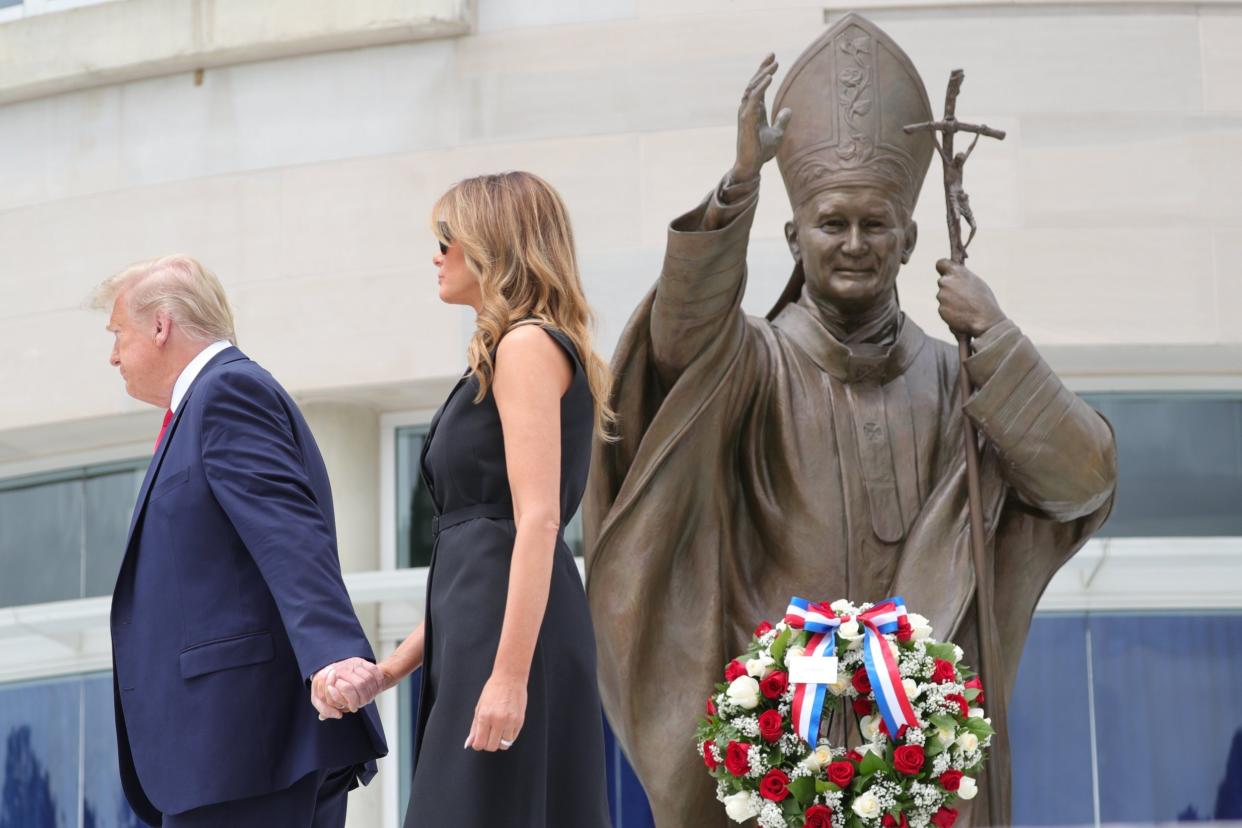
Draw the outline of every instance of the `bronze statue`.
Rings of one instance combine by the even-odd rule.
[[[614,359],[621,441],[597,444],[586,502],[588,590],[597,631],[602,697],[613,728],[642,780],[660,828],[724,825],[727,819],[692,744],[694,725],[725,661],[739,653],[757,621],[779,617],[791,595],[868,601],[900,593],[911,609],[929,617],[939,636],[962,644],[968,664],[979,664],[975,569],[970,554],[962,407],[957,395],[958,350],[925,334],[899,310],[895,280],[918,238],[911,215],[933,151],[931,135],[902,127],[933,120],[925,88],[909,59],[889,37],[862,17],[847,15],[831,27],[796,61],[775,97],[776,119],[769,124],[763,99],[777,66],[770,55],[747,87],[740,106],[737,162],[702,204],[671,223],[662,276],[627,325]],[[978,588],[993,604],[1003,661],[981,678],[1011,689],[1034,607],[1051,576],[1103,522],[1112,503],[1116,450],[1107,422],[1063,386],[1026,337],[1001,311],[987,285],[962,264],[940,261],[939,312],[954,332],[976,338],[966,369],[975,390],[964,412],[983,435],[978,473],[988,562]],[[794,214],[784,230],[796,265],[788,287],[767,319],[747,318],[740,309],[760,168],[776,156]],[[989,814],[982,795],[958,825],[1004,823],[1009,814]]]

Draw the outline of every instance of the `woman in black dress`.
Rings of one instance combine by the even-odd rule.
[[[562,201],[550,185],[530,173],[514,172],[465,180],[442,196],[433,209],[433,228],[441,243],[436,263],[442,301],[473,306],[479,317],[468,351],[469,368],[432,421],[422,457],[422,472],[437,508],[436,539],[428,581],[425,621],[381,665],[389,688],[422,664],[423,670],[413,783],[405,827],[593,828],[609,825],[601,715],[596,679],[595,642],[584,589],[562,531],[579,506],[586,482],[592,433],[607,437],[613,415],[607,406],[609,371],[590,346],[591,312],[583,297],[568,218]],[[329,697],[342,704],[345,698],[329,689]]]

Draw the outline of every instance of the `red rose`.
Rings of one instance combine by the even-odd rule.
[[[746,667],[736,659],[727,664],[725,670],[725,680],[730,683],[740,676],[747,675]]]
[[[824,805],[820,804],[816,804],[807,809],[805,813],[805,828],[831,828],[831,809]]]
[[[769,622],[765,620],[756,627],[753,634],[757,638],[762,636],[773,629],[773,627]]]
[[[965,682],[964,686],[967,688],[972,688],[979,691],[974,701],[976,705],[982,706],[985,702],[985,695],[982,683],[980,678],[976,676]]]
[[[709,717],[715,717],[717,714],[717,710],[711,697],[708,697],[706,703],[706,710]]]
[[[782,671],[773,671],[765,678],[760,683],[760,688],[763,695],[770,699],[779,699],[786,689],[788,685],[788,677],[786,672]]]
[[[904,813],[900,813],[900,822],[890,814],[886,813],[883,818],[882,823],[883,828],[908,828],[908,820]]]
[[[785,772],[778,769],[772,769],[760,781],[759,790],[761,797],[776,802],[783,801],[789,794],[788,787],[789,777]]]
[[[950,769],[942,773],[938,780],[941,786],[948,791],[956,791],[959,789],[963,774],[960,770]]]
[[[969,716],[969,706],[964,696],[960,694],[947,694],[945,697],[946,701],[951,701],[957,703],[960,709],[961,716],[965,718]]]
[[[948,661],[941,659],[935,659],[934,664],[934,671],[932,677],[932,681],[939,684],[950,683],[954,681],[956,676],[954,666]]]
[[[870,693],[872,689],[870,681],[864,669],[860,667],[854,673],[851,680],[853,686],[858,693],[864,695]]]
[[[860,697],[854,699],[852,703],[855,714],[861,717],[869,715],[873,712],[874,706],[873,701]]]
[[[913,628],[905,615],[901,615],[898,620],[898,627],[896,636],[899,641],[906,642],[910,641],[913,636]]]
[[[893,762],[895,769],[901,773],[911,776],[917,776],[921,771],[925,761],[925,754],[922,746],[912,745],[903,745],[895,749]]]
[[[714,746],[714,741],[705,741],[703,749],[703,754],[704,762],[709,770],[714,771],[719,765],[714,756],[712,750]]]
[[[860,763],[863,758],[861,754],[856,750],[850,750],[844,757],[855,763]]]
[[[749,772],[748,754],[750,749],[749,745],[730,740],[726,749],[725,767],[733,776],[742,776]]]
[[[827,769],[827,775],[829,780],[840,788],[844,789],[852,780],[855,774],[855,768],[851,762],[842,760],[838,760],[830,763]]]
[[[763,739],[768,742],[775,742],[781,737],[783,730],[783,720],[779,712],[775,710],[768,710],[759,716],[758,721],[759,732]]]
[[[942,806],[931,818],[931,823],[939,828],[951,828],[957,819],[958,811],[955,809]]]

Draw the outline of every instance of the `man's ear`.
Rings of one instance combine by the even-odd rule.
[[[171,334],[173,324],[172,319],[169,313],[162,309],[158,309],[153,313],[155,345],[162,347],[166,345]]]
[[[796,224],[792,221],[788,221],[784,227],[785,235],[789,249],[796,263],[801,261],[800,246],[797,235],[797,229]]]
[[[917,243],[918,233],[917,223],[912,219],[908,223],[905,235],[905,243],[901,258],[902,264],[908,263]]]

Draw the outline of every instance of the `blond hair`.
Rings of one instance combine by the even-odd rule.
[[[475,402],[483,400],[493,380],[495,348],[514,323],[530,318],[562,332],[573,342],[581,358],[594,402],[596,432],[604,439],[611,439],[616,416],[608,404],[612,378],[607,364],[593,351],[591,331],[596,321],[582,290],[570,221],[562,199],[552,186],[532,173],[517,171],[465,179],[452,187],[433,205],[432,228],[440,242],[461,245],[466,265],[479,280],[483,302],[468,349],[468,362],[481,387]]]
[[[164,310],[191,340],[207,342],[223,340],[236,344],[233,314],[223,288],[217,277],[190,255],[174,254],[134,264],[106,280],[95,291],[92,305],[97,308],[108,309],[122,295],[130,311],[138,316],[158,310]]]

